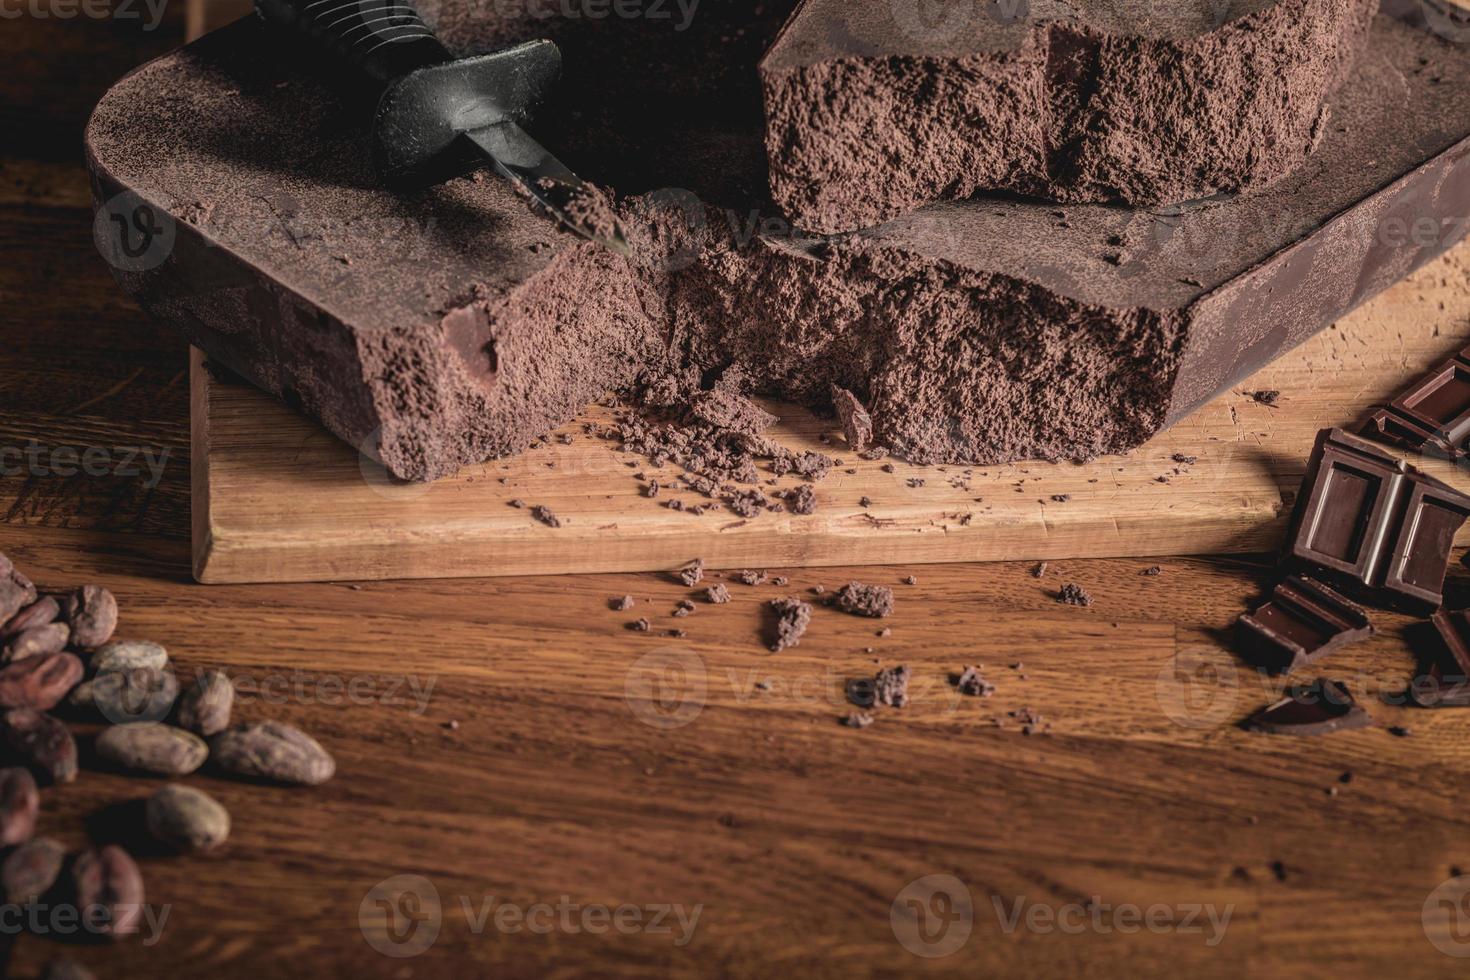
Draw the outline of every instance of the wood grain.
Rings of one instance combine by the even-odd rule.
[[[725,569],[760,563],[826,565],[1265,551],[1277,545],[1316,432],[1325,425],[1358,425],[1374,402],[1389,399],[1412,377],[1470,342],[1470,298],[1461,285],[1470,255],[1469,243],[1387,292],[1130,454],[1083,463],[921,467],[861,459],[846,449],[839,428],[794,406],[767,405],[783,417],[772,435],[790,449],[825,451],[843,461],[816,489],[817,511],[807,517],[782,512],[745,520],[722,505],[700,516],[663,507],[671,495],[694,505],[705,499],[689,492],[642,497],[641,473],[667,487],[682,471],[657,467],[582,429],[607,427],[612,417],[598,408],[559,431],[564,438],[513,458],[490,461],[428,486],[395,481],[369,458],[246,384],[221,382],[194,362],[195,575],[206,582],[504,575],[665,569],[698,557]],[[564,526],[548,528],[509,501],[550,506]],[[1430,459],[1424,467],[1467,490],[1470,477]],[[1250,392],[1280,390],[1278,404],[1261,404]]]
[[[241,718],[291,720],[320,737],[341,764],[333,782],[305,791],[238,783],[207,771],[188,778],[231,808],[233,838],[218,854],[186,860],[140,846],[130,805],[163,783],[101,771],[89,758],[77,783],[44,793],[42,829],[70,846],[119,838],[139,852],[151,901],[171,907],[159,942],[92,946],[0,932],[0,974],[29,979],[64,952],[104,977],[772,976],[1462,976],[1464,964],[1428,943],[1422,911],[1433,890],[1470,863],[1464,792],[1470,713],[1417,711],[1377,702],[1412,673],[1408,618],[1374,611],[1378,634],[1323,665],[1363,696],[1379,727],[1310,741],[1250,737],[1234,724],[1275,692],[1229,653],[1228,627],[1272,578],[1267,560],[1163,558],[1158,577],[1139,574],[1153,559],[1058,560],[1037,580],[1026,562],[786,570],[788,586],[732,587],[734,601],[676,620],[669,613],[688,591],[658,573],[199,588],[191,582],[185,345],[123,301],[91,245],[84,175],[74,158],[56,164],[57,130],[75,132],[97,76],[146,56],[132,40],[91,28],[71,34],[41,78],[0,73],[0,105],[28,120],[0,148],[0,228],[26,228],[0,267],[0,446],[146,446],[171,455],[154,487],[142,475],[8,471],[0,476],[0,547],[47,588],[98,581],[121,597],[123,634],[165,642],[183,674],[217,665],[245,687]],[[475,931],[485,899],[556,905],[564,895],[576,903],[702,906],[692,942],[678,947],[671,934]],[[1006,931],[993,906],[1101,903],[1231,906],[1231,921],[1218,945],[1199,932]],[[818,608],[807,640],[780,656],[765,652],[763,601],[854,577],[895,585],[899,599],[890,637],[875,636],[880,624]],[[907,883],[934,873],[959,877],[977,909],[968,942],[950,957],[925,960],[896,940],[889,910]],[[437,941],[418,957],[386,957],[366,942],[358,914],[373,885],[401,873],[432,880],[446,909]],[[1441,264],[1397,296],[1424,315],[1388,346],[1407,377],[1470,324],[1451,294],[1470,290],[1460,262]],[[876,669],[875,660],[914,668],[916,701],[859,732],[837,726],[842,681]],[[943,675],[978,661],[999,689],[986,701],[954,700]],[[685,639],[631,632],[606,601],[627,593],[659,628],[685,628]],[[23,19],[5,25],[5,44],[37,52],[64,26]],[[1051,733],[1024,737],[1007,714],[1028,705],[1045,716]],[[699,701],[701,710],[682,728],[653,727],[642,720]],[[1092,608],[1061,607],[1052,593],[1069,580],[1092,592]],[[1318,379],[1368,349],[1341,343],[1313,368]],[[1470,606],[1470,573],[1454,566],[1450,605]],[[704,671],[704,698],[677,670],[694,662]],[[50,126],[37,121],[47,103],[60,107]],[[638,697],[664,681],[659,703]]]

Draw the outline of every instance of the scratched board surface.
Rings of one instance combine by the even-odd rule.
[[[1328,425],[1358,426],[1375,403],[1383,403],[1428,367],[1470,343],[1470,249],[1463,244],[1132,453],[1081,464],[1020,463],[1000,466],[913,466],[897,461],[864,461],[848,450],[835,423],[783,405],[773,435],[789,448],[819,450],[843,460],[816,488],[817,510],[806,517],[784,512],[744,519],[722,506],[697,515],[668,508],[672,497],[691,505],[707,501],[691,492],[643,496],[647,477],[666,485],[679,474],[583,432],[586,423],[611,421],[600,409],[560,430],[566,436],[514,458],[487,462],[431,485],[397,484],[352,448],[247,385],[216,380],[194,360],[194,555],[196,576],[209,582],[350,579],[655,570],[700,558],[715,567],[822,565],[1256,552],[1277,546],[1316,431]],[[1469,491],[1470,477],[1437,460],[1421,460],[1426,469]],[[537,504],[551,509],[562,526],[540,524],[529,512]],[[789,476],[767,492],[796,485]],[[1273,404],[1256,393],[1278,391]]]

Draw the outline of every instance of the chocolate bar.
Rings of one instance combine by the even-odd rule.
[[[1426,659],[1427,671],[1410,686],[1409,694],[1414,703],[1424,707],[1470,706],[1470,610],[1447,611],[1441,610],[1432,615],[1430,619],[1440,643]]]
[[[1371,716],[1358,704],[1345,686],[1339,681],[1319,678],[1308,685],[1297,685],[1288,689],[1287,697],[1261,710],[1246,722],[1247,729],[1270,734],[1297,735],[1317,735],[1365,727],[1372,724]]]
[[[1319,432],[1290,524],[1285,552],[1287,564],[1307,570],[1367,602],[1426,612],[1442,605],[1442,589],[1454,536],[1470,513],[1470,498],[1370,444],[1335,427]]]
[[[1449,459],[1463,459],[1470,443],[1470,347],[1434,369],[1382,409],[1375,412],[1361,431],[1365,435],[1405,448]]]
[[[1237,621],[1237,645],[1250,661],[1275,672],[1288,673],[1302,666],[1313,663],[1340,648],[1371,636],[1374,630],[1365,612],[1358,606],[1328,587],[1303,576],[1291,576],[1276,586],[1269,601],[1251,612],[1241,615]]]
[[[831,234],[872,226],[940,198],[964,198],[982,189],[1011,191],[1056,201],[1121,201],[1137,206],[1194,200],[1266,184],[1300,166],[1321,139],[1328,119],[1323,100],[1354,63],[1379,3],[1373,0],[1173,0],[1167,4],[935,0],[805,0],[760,66],[767,110],[766,141],[774,199],[799,228]]]

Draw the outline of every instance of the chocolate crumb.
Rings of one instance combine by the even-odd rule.
[[[770,600],[767,604],[776,617],[770,649],[774,652],[780,652],[788,648],[798,645],[809,624],[811,618],[812,608],[808,603],[795,597],[788,596],[783,598]]]
[[[816,511],[816,498],[815,491],[811,484],[803,484],[785,493],[784,497],[787,509],[796,515],[810,515]]]
[[[967,666],[954,680],[955,685],[961,694],[977,697],[991,697],[995,691],[995,685],[985,680],[976,666]]]
[[[881,638],[886,638],[890,636],[892,632],[891,628],[886,626],[876,631],[876,635]]]
[[[748,586],[756,586],[764,583],[767,579],[767,572],[763,571],[758,572],[750,570],[741,570],[736,576],[739,581]]]
[[[1395,725],[1387,729],[1390,734],[1396,737],[1410,737],[1412,734],[1412,729],[1405,726]]]
[[[871,507],[873,502],[869,496],[862,496],[859,501],[859,506],[866,508]]]
[[[1174,453],[1171,458],[1174,462],[1186,465],[1194,464],[1197,460],[1197,456],[1180,453]]]
[[[850,728],[861,729],[868,727],[873,723],[874,719],[872,715],[865,712],[852,712],[840,719],[841,723],[845,726]]]
[[[696,608],[693,602],[687,599],[683,599],[677,604],[672,614],[675,617],[686,617],[694,613]]]
[[[646,483],[642,489],[642,495],[647,498],[655,498],[659,495],[660,485],[658,479],[651,479]]]
[[[789,579],[785,576],[776,576],[771,579],[771,585],[778,587],[784,587],[789,584]]]
[[[1050,497],[1055,502],[1063,503],[1067,502],[1071,499],[1070,494],[1055,494]]]
[[[696,559],[680,571],[678,576],[683,585],[691,587],[700,582],[703,578],[705,565],[703,559]]]
[[[536,505],[531,510],[532,517],[547,526],[554,528],[560,528],[562,525],[560,519],[547,507],[543,505]]]
[[[880,468],[883,472],[888,473],[893,473],[897,470],[892,463],[884,463]]]
[[[1089,593],[1081,587],[1073,583],[1067,583],[1061,587],[1057,595],[1057,601],[1063,604],[1079,606],[1090,606],[1093,601]]]
[[[616,597],[609,600],[610,608],[616,611],[624,611],[633,608],[636,600],[630,595],[626,595],[621,597]]]
[[[721,604],[728,603],[731,599],[730,594],[726,586],[722,583],[718,583],[709,587],[705,591],[705,597],[708,602],[714,604]]]
[[[628,624],[628,628],[635,631],[644,632],[648,632],[651,627],[650,621],[645,618],[641,618],[632,623]]]
[[[892,589],[886,586],[868,585],[854,581],[846,584],[839,589],[832,601],[839,610],[856,615],[878,618],[890,616],[895,608]]]
[[[874,692],[877,702],[897,709],[904,707],[908,701],[908,687],[911,677],[911,670],[906,666],[881,669],[874,677]]]
[[[1162,566],[1154,565],[1144,569],[1141,573],[1142,575],[1152,577],[1161,575],[1163,571]]]
[[[683,638],[688,636],[687,632],[682,629],[668,629],[665,634],[667,637],[674,638]]]
[[[912,586],[917,585],[918,581],[916,576],[910,575],[903,579],[904,584]]]
[[[1045,575],[1048,567],[1048,562],[1043,561],[1036,564],[1031,570],[1032,577],[1039,579]]]
[[[509,501],[508,506],[519,509],[523,509],[526,505],[523,500],[516,498]]]
[[[1251,397],[1254,401],[1272,408],[1279,402],[1280,392],[1276,390],[1260,390],[1249,393]]]

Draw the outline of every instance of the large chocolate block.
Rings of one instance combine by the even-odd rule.
[[[1455,534],[1470,514],[1470,498],[1364,441],[1333,427],[1319,434],[1292,518],[1286,545],[1287,560],[1373,602],[1418,610],[1433,610],[1443,604],[1442,587]]]
[[[1435,368],[1389,404],[1387,408],[1375,411],[1362,433],[1392,444],[1446,458],[1459,459],[1465,456],[1470,445],[1470,348]]]
[[[1300,166],[1329,125],[1324,99],[1350,68],[1365,39],[1379,0],[1183,0],[1070,4],[1048,0],[924,0],[805,0],[761,66],[768,114],[766,139],[774,199],[799,227],[828,234],[876,225],[939,198],[966,198],[978,190],[1007,190],[1059,201],[1122,201],[1136,205],[1171,203],[1262,186]]]
[[[1459,240],[1470,212],[1470,64],[1465,50],[1424,30],[1380,16],[1352,76],[1329,101],[1332,121],[1307,165],[1256,194],[1162,210],[1042,204],[1008,197],[936,204],[860,234],[815,240],[784,227],[767,197],[761,89],[755,68],[790,5],[702,7],[686,31],[675,20],[517,17],[492,0],[471,3],[424,7],[454,51],[468,54],[548,34],[562,46],[567,73],[558,101],[542,109],[531,129],[582,175],[617,188],[636,260],[631,263],[557,230],[493,175],[478,174],[408,193],[383,189],[369,167],[364,123],[328,84],[297,65],[256,22],[237,23],[127,77],[102,100],[86,134],[99,208],[97,234],[125,289],[217,360],[316,418],[348,442],[375,449],[395,474],[421,480],[520,449],[609,390],[715,383],[826,407],[834,384],[869,408],[877,442],[916,462],[1083,458],[1131,449]],[[1403,234],[1429,222],[1433,236]]]

